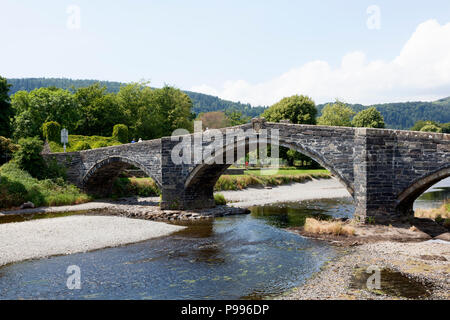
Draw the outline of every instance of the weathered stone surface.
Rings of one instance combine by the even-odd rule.
[[[356,214],[363,222],[367,216],[380,221],[388,221],[395,217],[401,217],[412,213],[412,204],[417,197],[436,182],[450,176],[450,134],[379,129],[336,127],[291,124],[287,122],[277,123],[270,123],[262,119],[253,119],[251,123],[221,130],[183,136],[167,137],[160,139],[78,152],[49,154],[44,155],[47,159],[53,158],[66,166],[69,180],[88,191],[108,191],[114,178],[125,168],[131,165],[137,167],[154,179],[162,191],[161,209],[185,209],[214,207],[213,190],[216,181],[229,166],[228,155],[237,161],[239,145],[245,146],[245,153],[257,149],[257,141],[265,141],[294,149],[312,158],[331,171],[341,182],[355,199]],[[172,153],[181,144],[193,150],[197,147],[204,154],[210,154],[202,161],[197,161],[191,154],[181,155],[192,160],[190,164],[173,162]],[[217,143],[215,135],[218,131],[221,136],[227,132],[227,140],[224,137],[219,153],[210,152]],[[280,139],[273,139],[277,131]],[[269,133],[265,134],[263,129],[267,129]],[[201,141],[196,146],[195,141]]]

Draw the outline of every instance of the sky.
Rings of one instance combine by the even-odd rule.
[[[94,1],[0,0],[0,75],[9,78],[36,77],[60,77],[78,79],[93,79],[126,82],[149,81],[154,88],[167,84],[183,89],[215,95],[225,99],[258,105],[270,105],[284,97],[296,94],[309,95],[317,104],[339,99],[349,103],[368,104],[419,100],[430,101],[450,96],[450,0],[406,1],[325,0],[321,1],[233,1],[178,1],[172,0]]]

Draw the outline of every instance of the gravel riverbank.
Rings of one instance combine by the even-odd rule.
[[[337,299],[341,300],[370,299],[378,300],[407,299],[412,297],[402,296],[402,291],[408,290],[408,286],[402,288],[394,287],[401,284],[392,281],[388,284],[383,283],[383,272],[381,276],[381,285],[380,290],[369,290],[366,285],[355,287],[354,282],[358,269],[365,273],[370,266],[374,266],[380,269],[388,269],[399,273],[405,277],[403,282],[410,278],[412,285],[426,286],[428,292],[426,296],[415,298],[420,299],[450,299],[450,242],[438,241],[433,240],[415,243],[385,242],[368,243],[360,246],[341,248],[338,257],[327,264],[303,285],[283,295],[278,299],[297,300],[308,300]]]
[[[132,243],[168,235],[184,228],[184,227],[157,222],[119,217],[93,216],[70,216],[57,218],[35,220],[23,222],[0,224],[0,265],[30,259],[40,258],[54,255],[69,254]]]

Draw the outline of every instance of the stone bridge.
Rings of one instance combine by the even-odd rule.
[[[357,128],[291,124],[287,122],[273,123],[267,122],[263,119],[253,119],[251,123],[219,130],[221,135],[227,133],[227,138],[222,140],[217,131],[168,137],[159,139],[77,152],[44,154],[46,159],[55,159],[66,167],[69,181],[90,192],[99,193],[107,191],[111,188],[112,182],[123,169],[131,165],[140,169],[156,181],[162,192],[161,208],[166,209],[185,209],[209,207],[214,206],[213,188],[220,175],[235,161],[243,155],[241,145],[246,153],[257,148],[257,143],[265,142],[287,147],[298,151],[310,157],[327,169],[346,187],[354,200],[356,209],[355,214],[361,218],[371,217],[378,221],[387,221],[399,216],[412,214],[412,206],[415,199],[429,187],[450,175],[450,134],[381,129]],[[187,152],[193,150],[203,154],[200,160],[195,158],[195,152]],[[179,163],[180,156],[184,161]],[[233,159],[230,163],[230,155]]]

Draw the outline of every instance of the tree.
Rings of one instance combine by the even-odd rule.
[[[228,119],[229,123],[230,126],[234,126],[244,124],[249,122],[251,118],[248,116],[244,116],[241,112],[234,110],[228,110],[230,111],[225,111],[225,114]]]
[[[17,151],[18,147],[17,145],[13,143],[11,139],[0,136],[0,164],[2,164],[10,159],[12,153],[16,151]]]
[[[10,98],[8,93],[11,86],[6,79],[0,76],[0,136],[9,137],[11,136],[12,132],[11,124],[11,120],[14,114],[13,109],[11,106]]]
[[[43,124],[43,135],[45,139],[49,141],[60,142],[61,132],[61,127],[58,122],[52,121],[51,122],[47,122]]]
[[[196,120],[198,121],[202,121],[202,125],[203,129],[209,128],[210,129],[217,129],[226,127],[230,126],[230,121],[227,117],[224,112],[218,111],[213,112],[200,113]]]
[[[369,108],[361,111],[355,115],[351,123],[354,127],[380,128],[384,128],[385,126],[384,120],[383,117],[379,111],[374,107]]]
[[[317,110],[314,101],[309,97],[301,95],[295,95],[293,96],[284,98],[267,109],[262,116],[267,120],[273,122],[278,122],[281,120],[288,120],[292,123],[297,124],[316,124],[316,118]],[[285,147],[280,147],[279,152],[280,157],[287,160],[290,166],[294,165],[295,160],[304,161],[311,161],[311,159],[297,151],[291,150]]]
[[[193,123],[191,115],[192,101],[187,95],[180,90],[166,85],[160,89],[154,89],[152,93],[152,104],[155,109],[155,113],[158,121],[158,138],[164,136],[170,136],[174,130],[182,128],[192,132],[193,128]]]
[[[113,126],[118,123],[121,123],[124,119],[124,114],[123,109],[120,108],[115,95],[106,92],[106,87],[101,87],[99,83],[96,83],[90,86],[76,89],[74,96],[74,98],[80,109],[80,117],[76,127],[76,133],[84,135],[90,135],[111,136]]]
[[[42,126],[45,122],[56,121],[71,132],[74,130],[79,119],[79,109],[72,93],[67,90],[52,88],[40,88],[30,92],[20,91],[12,96],[12,105],[15,111],[16,115],[14,119],[14,138],[18,139],[22,137],[37,136],[42,136]]]
[[[25,170],[30,173],[34,177],[39,178],[43,178],[46,170],[42,169],[47,167],[46,166],[41,154],[43,147],[43,142],[37,137],[31,137],[27,138],[21,138],[19,141],[19,149],[15,152],[13,157],[14,161],[18,164],[21,169]]]
[[[429,120],[420,120],[416,122],[415,123],[411,129],[409,130],[416,131],[421,131],[421,129],[425,126],[430,125],[438,127],[440,126],[438,122]]]
[[[317,124],[321,125],[332,126],[344,126],[348,127],[352,126],[351,119],[354,114],[354,111],[344,103],[336,99],[336,102],[332,104],[327,104],[322,111],[322,115],[317,119]]]
[[[113,127],[113,132],[112,137],[116,140],[122,143],[128,143],[129,141],[128,128],[126,125],[122,124],[118,124]]]
[[[439,126],[432,124],[428,124],[424,126],[419,130],[422,132],[433,132],[440,133],[442,132],[442,128],[439,127]]]
[[[278,122],[281,120],[288,120],[292,123],[297,124],[316,124],[316,118],[317,110],[314,101],[310,98],[306,96],[300,95],[295,95],[283,98],[280,102],[276,103],[266,110],[262,115],[266,120],[273,122]]]

